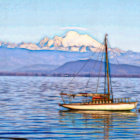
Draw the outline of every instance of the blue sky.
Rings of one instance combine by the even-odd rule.
[[[56,35],[64,35],[67,31],[72,30],[78,31],[79,33],[91,35],[94,38],[102,42],[105,33],[108,33],[111,47],[117,47],[126,50],[140,51],[139,39],[140,37],[140,0],[11,0],[0,0],[0,40],[2,41],[17,42],[15,43],[24,42],[33,42],[38,43],[43,37],[47,36],[51,38]]]

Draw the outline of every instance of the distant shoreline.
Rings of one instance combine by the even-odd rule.
[[[40,73],[22,73],[8,72],[0,72],[0,76],[39,76],[54,77],[99,77],[99,75],[95,75],[85,74],[81,74],[77,75],[73,74],[54,74]],[[140,78],[140,75],[116,75],[118,74],[114,75],[114,74],[110,76],[112,77],[119,77],[122,78],[120,77],[125,78]],[[100,75],[100,77],[104,77],[104,75]]]

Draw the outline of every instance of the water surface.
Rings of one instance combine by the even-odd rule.
[[[64,91],[71,92],[75,93],[81,91],[91,91],[93,92],[97,90],[96,88],[97,78],[90,78],[89,84],[87,85],[88,78],[84,78],[80,77],[74,79],[67,77],[31,77],[1,76],[0,81],[0,138],[4,140],[9,139],[22,138],[30,140],[44,140],[49,139],[53,140],[58,139],[62,140],[69,139],[81,139],[86,140],[97,139],[101,140],[102,139],[124,139],[128,140],[137,139],[139,140],[140,136],[140,114],[134,110],[131,112],[114,112],[92,111],[69,111],[57,105],[62,101],[59,95],[60,91]],[[132,97],[132,100],[136,98],[140,101],[140,93],[139,95],[140,87],[140,79],[136,78],[114,78],[112,83],[114,88],[113,89],[115,97]],[[103,79],[100,80],[101,85],[98,90],[99,92],[103,90]]]

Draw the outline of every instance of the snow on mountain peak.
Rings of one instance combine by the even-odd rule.
[[[101,45],[101,44],[88,35],[84,34],[86,35],[82,35],[74,31],[71,31],[67,32],[67,33],[65,37],[64,36],[62,43],[64,47],[73,46],[79,47],[80,46],[87,46],[100,47]]]
[[[99,48],[103,47],[103,45],[95,40],[93,38],[86,34],[80,34],[74,31],[71,31],[67,32],[65,36],[61,37],[59,36],[55,36],[53,39],[45,38],[44,39],[40,41],[39,45],[40,47],[40,49],[47,50],[57,50],[68,51],[85,52],[88,50],[93,51],[98,51]]]
[[[79,36],[80,34],[75,31],[70,31],[66,33],[67,38],[68,37]]]
[[[47,37],[46,37],[40,41],[40,42],[36,44],[32,43],[22,43],[15,45],[11,45],[10,43],[6,45],[2,45],[4,44],[3,41],[0,45],[0,46],[4,46],[10,48],[18,47],[19,48],[23,48],[31,50],[55,50],[68,51],[81,52],[85,52],[89,51],[96,52],[103,51],[104,45],[103,45],[94,39],[90,36],[86,34],[79,34],[78,32],[72,31],[70,31],[66,33],[65,36],[61,37],[60,36],[56,36],[52,39],[50,39]],[[120,53],[120,50],[115,50]]]

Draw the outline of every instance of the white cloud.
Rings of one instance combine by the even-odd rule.
[[[89,29],[82,27],[81,27],[61,27],[61,30],[80,30],[85,31]]]

